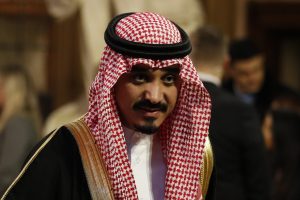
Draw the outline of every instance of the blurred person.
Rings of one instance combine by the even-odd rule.
[[[80,96],[73,101],[64,104],[51,112],[45,121],[42,133],[44,137],[45,136],[57,128],[71,121],[73,121],[80,117],[86,113],[88,109],[88,104],[87,97],[86,93],[82,93]]]
[[[216,183],[216,200],[266,200],[270,198],[270,178],[267,171],[266,153],[260,128],[258,117],[254,109],[220,87],[223,71],[227,64],[229,59],[228,52],[228,41],[221,31],[212,26],[205,26],[198,29],[192,34],[191,38],[193,49],[191,56],[192,60],[195,65],[200,77],[208,91],[211,97],[212,103],[211,123],[209,129],[214,155],[217,180]]]
[[[300,95],[298,92],[294,91],[290,91],[287,93],[282,93],[279,95],[272,101],[271,106],[271,110],[279,110],[277,109],[284,110],[291,110],[295,112],[300,113]]]
[[[266,113],[263,120],[262,127],[265,143],[269,152],[273,153],[274,149],[273,126],[273,120],[272,113],[275,111],[280,110],[285,111],[283,110],[291,111],[296,113],[300,113],[300,94],[295,91],[290,91],[287,93],[282,93],[275,98],[273,100],[269,109]]]
[[[39,123],[40,119],[38,107],[37,99],[25,69],[18,65],[7,65],[0,67],[0,194],[3,194],[5,190],[18,174],[27,155],[38,140]]]
[[[273,121],[272,129],[274,140],[274,171],[273,182],[272,199],[275,200],[285,199],[286,200],[298,200],[300,196],[300,174],[299,170],[300,166],[300,112],[296,112],[293,110],[282,109],[280,110],[274,110],[272,113],[272,123]]]
[[[282,95],[274,100],[270,109],[266,115],[264,120],[263,127],[265,141],[268,147],[269,153],[270,170],[272,171],[272,199],[277,200],[281,199],[292,200],[299,199],[300,193],[300,178],[299,170],[300,164],[300,125],[300,96],[296,93],[293,95]]]
[[[262,127],[264,138],[265,143],[268,151],[269,156],[268,160],[269,160],[272,173],[274,173],[274,162],[276,154],[278,153],[274,136],[274,124],[277,123],[283,123],[279,121],[280,117],[274,122],[274,113],[283,113],[281,112],[290,113],[294,113],[299,116],[300,112],[300,94],[296,92],[292,93],[290,92],[288,93],[283,93],[278,96],[274,99],[273,100],[270,107],[263,120]],[[284,123],[288,123],[288,119],[283,119]],[[287,113],[286,116],[290,116]]]
[[[43,131],[42,131],[44,136],[48,134],[57,128],[67,123],[75,120],[82,116],[87,112],[88,108],[88,89],[90,88],[86,87],[91,84],[93,80],[88,80],[88,81],[82,77],[82,82],[87,81],[87,83],[83,83],[84,86],[80,95],[73,101],[67,103],[63,105],[52,111],[46,119],[44,124]],[[95,66],[93,70],[94,72],[94,77],[98,71],[98,66]]]
[[[107,45],[103,53],[98,73],[90,88],[89,109],[85,116],[78,121],[68,124],[48,135],[33,154],[18,177],[5,193],[2,199],[73,199],[205,199],[210,199],[209,191],[214,191],[205,187],[209,183],[212,167],[211,162],[205,162],[213,160],[213,155],[207,156],[208,148],[208,130],[210,118],[210,101],[209,96],[202,83],[198,78],[197,73],[188,55],[191,51],[191,46],[187,35],[184,30],[164,17],[157,14],[145,12],[119,14],[109,24],[105,33],[105,38]]]
[[[261,120],[262,120],[271,103],[274,98],[281,93],[286,92],[290,90],[289,88],[283,85],[272,80],[270,76],[266,73],[265,58],[263,52],[258,47],[252,40],[248,38],[243,38],[245,39],[233,40],[231,43],[229,48],[230,58],[229,71],[230,77],[224,81],[223,86],[224,88],[238,97],[243,101],[255,107],[259,115]]]

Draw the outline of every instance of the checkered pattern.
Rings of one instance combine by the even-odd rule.
[[[165,121],[162,125],[159,133],[162,141],[163,151],[165,157],[167,161],[167,174],[165,186],[165,199],[195,199],[201,190],[199,187],[199,178],[204,145],[205,141],[207,137],[210,117],[210,101],[209,96],[203,85],[199,80],[197,73],[189,57],[187,56],[181,59],[159,60],[126,57],[114,51],[107,46],[104,51],[101,61],[98,73],[90,89],[90,107],[85,119],[92,132],[94,135],[103,157],[111,180],[113,191],[116,199],[138,199],[135,183],[127,153],[125,139],[117,109],[113,91],[113,87],[122,74],[131,70],[132,66],[140,63],[147,64],[152,67],[160,68],[175,64],[180,64],[181,68],[180,76],[183,81],[182,85],[176,106],[173,112]],[[156,14],[144,12],[146,13],[136,13],[120,20],[116,27],[116,33],[122,38],[136,42],[152,44],[171,44],[181,42],[180,34],[176,27],[168,20]]]

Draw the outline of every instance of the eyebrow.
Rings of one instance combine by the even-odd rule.
[[[152,70],[152,68],[146,66],[136,65],[138,66],[133,66],[131,72],[138,73],[144,72],[143,73],[147,72],[151,72]],[[180,70],[179,66],[175,65],[175,66],[166,67],[162,68],[156,68],[158,69],[168,73],[177,74],[179,74]]]

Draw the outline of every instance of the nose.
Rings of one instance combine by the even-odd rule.
[[[150,102],[154,104],[159,103],[163,100],[163,89],[161,85],[158,83],[155,82],[147,84],[147,86],[146,86],[144,95],[145,99],[149,100]]]

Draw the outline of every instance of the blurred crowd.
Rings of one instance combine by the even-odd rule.
[[[199,77],[207,88],[212,100],[212,115],[210,129],[210,136],[214,152],[217,176],[216,199],[250,199],[295,200],[300,198],[300,176],[299,172],[300,164],[300,93],[277,81],[272,79],[265,65],[264,53],[251,38],[231,39],[221,31],[211,25],[204,25],[203,18],[203,12],[197,3],[190,3],[192,12],[183,19],[174,20],[184,24],[190,35],[193,47],[191,57],[195,67],[199,73]],[[53,111],[46,120],[42,120],[41,105],[31,79],[23,66],[14,63],[0,67],[0,196],[19,173],[28,154],[35,144],[56,128],[81,116],[87,111],[88,103],[88,87],[95,75],[95,63],[88,62],[96,59],[90,59],[83,66],[89,64],[92,72],[89,78],[84,77],[86,87],[82,94],[75,100]],[[77,5],[71,6],[69,12],[62,12],[59,7],[55,7],[55,1],[49,1],[50,10],[58,17],[63,18],[71,14]],[[90,26],[86,25],[82,27],[89,37],[100,37],[93,40],[88,41],[87,46],[93,48],[88,43],[103,39],[101,34],[92,34],[95,30],[89,30]],[[158,1],[154,1],[150,6],[154,12],[159,6]],[[116,7],[117,12],[126,11],[124,5]],[[169,13],[164,15],[175,17],[176,9]],[[82,21],[87,20],[87,13],[84,9]],[[104,21],[98,29],[103,31],[106,25]],[[96,57],[92,54],[85,58]],[[195,4],[200,10],[195,10]],[[163,9],[158,10],[164,14]],[[136,6],[136,10],[142,9]],[[131,5],[128,1],[126,5]]]

